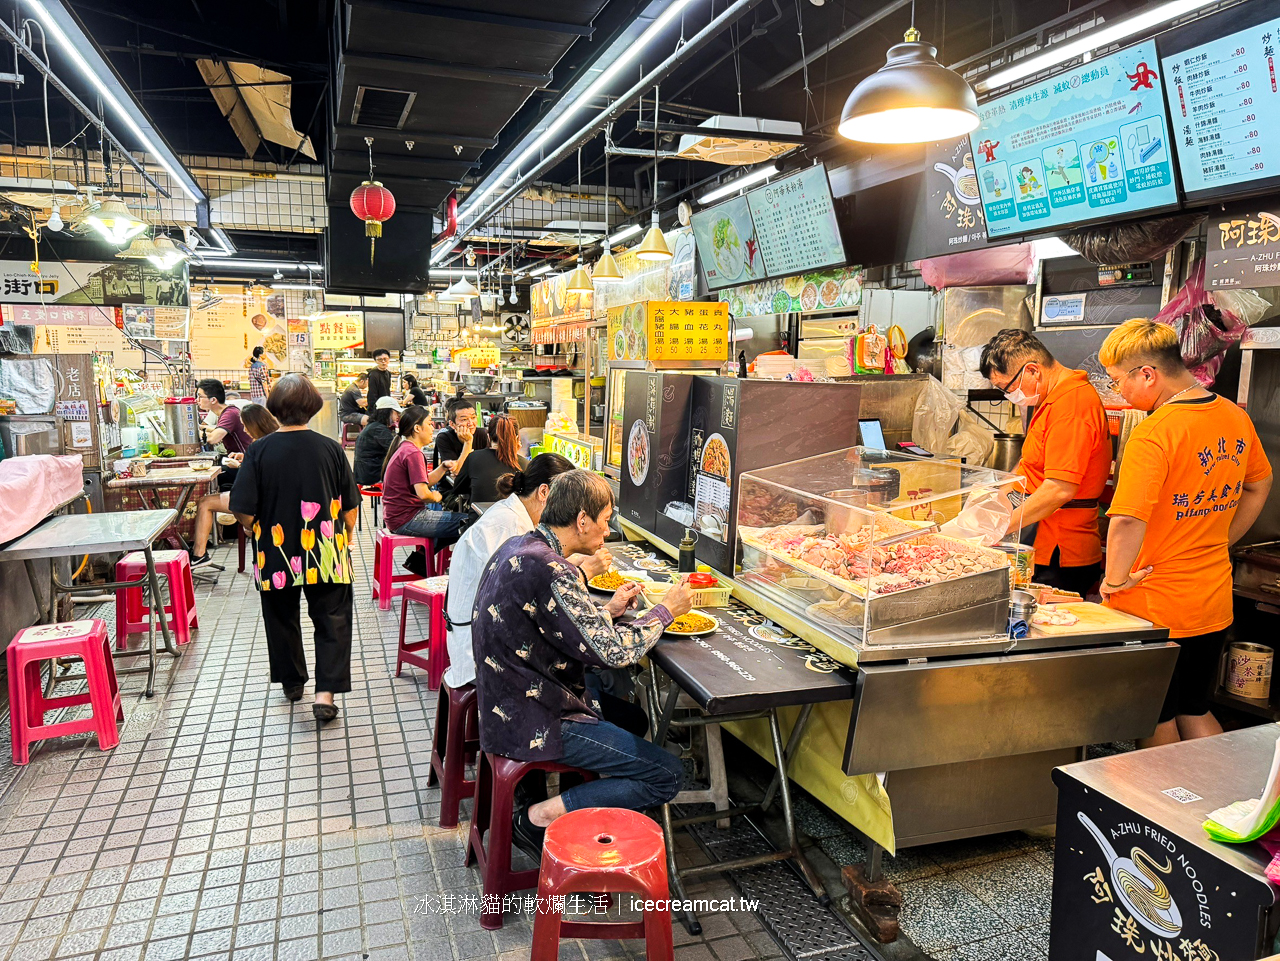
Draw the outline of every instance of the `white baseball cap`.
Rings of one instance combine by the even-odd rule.
[[[375,405],[375,409],[388,409],[393,410],[399,413],[403,413],[403,408],[397,404],[394,398],[389,395],[384,395],[378,399]]]

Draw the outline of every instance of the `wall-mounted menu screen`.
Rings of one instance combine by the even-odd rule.
[[[1121,219],[1141,212],[1177,207],[1177,198],[1155,42],[1147,41],[981,104],[979,127],[970,134],[989,238],[1016,236],[1101,220]]]
[[[755,189],[739,197],[695,214],[690,222],[710,289],[715,289],[845,264],[845,255],[825,167],[819,164]]]
[[[1275,3],[1235,7],[1159,38],[1166,97],[1174,128],[1175,149],[1186,199],[1193,202],[1262,192],[1280,186],[1280,92],[1277,75],[1277,52],[1280,48],[1280,10]]]

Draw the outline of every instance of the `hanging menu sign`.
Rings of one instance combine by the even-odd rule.
[[[715,289],[844,264],[845,255],[825,167],[821,163],[693,215],[691,225],[709,288]]]
[[[1280,286],[1280,202],[1280,197],[1271,197],[1226,208],[1224,213],[1210,216],[1207,232],[1208,241],[1205,265],[1205,285],[1208,289],[1251,288]]]
[[[1280,88],[1277,83],[1276,57],[1280,39],[1280,19],[1274,19],[1186,49],[1162,59],[1166,80],[1165,92],[1175,127],[1175,145],[1187,200],[1198,200],[1240,192],[1239,184],[1250,190],[1263,186],[1258,181],[1280,179]]]

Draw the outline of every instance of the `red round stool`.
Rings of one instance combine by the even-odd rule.
[[[560,938],[615,939],[645,939],[648,961],[670,961],[673,957],[673,934],[669,908],[645,911],[642,922],[587,922],[563,920],[564,897],[576,894],[626,893],[665,904],[669,898],[666,852],[662,832],[657,823],[641,813],[621,808],[583,808],[559,817],[546,829],[538,888],[538,908],[534,924],[531,961],[553,961],[558,957]]]
[[[18,631],[6,650],[11,719],[12,756],[14,764],[28,764],[30,745],[39,740],[66,735],[97,731],[100,750],[109,750],[119,743],[119,724],[124,718],[109,640],[104,622],[96,618],[31,627]],[[41,677],[41,665],[45,660],[77,656],[84,662],[88,693],[59,697],[45,697]],[[92,714],[88,718],[45,724],[44,717],[49,710],[85,704],[92,705]]]
[[[185,645],[191,641],[191,628],[198,628],[198,617],[189,556],[186,551],[171,550],[153,552],[157,574],[167,580],[169,602],[163,606],[169,618],[169,626],[178,645]],[[137,586],[116,589],[116,621],[117,647],[122,650],[126,648],[129,634],[147,632],[152,611],[144,601],[144,578],[148,575],[145,554],[139,550],[126,555],[117,562],[115,569],[116,581],[138,581]]]
[[[375,529],[379,526],[378,511],[378,506],[383,494],[382,485],[379,483],[371,485],[358,485],[362,498],[362,505],[364,497],[370,499],[372,503],[373,517],[373,522]],[[363,513],[362,509],[358,513],[358,529],[362,529],[362,519]]]
[[[441,787],[439,827],[457,827],[461,799],[466,792],[474,793],[475,781],[465,779],[465,766],[479,754],[479,745],[476,691],[474,685],[468,684],[456,689],[443,682],[440,686],[432,743],[432,753],[426,782],[429,787],[438,782]]]
[[[511,870],[512,826],[515,787],[524,776],[534,771],[578,774],[585,781],[596,780],[596,774],[552,761],[521,761],[483,752],[478,757],[472,818],[464,866],[478,863],[483,879],[483,895],[480,918],[481,927],[489,931],[501,928],[503,923],[501,903],[503,895],[535,886],[538,881],[538,870]]]
[[[405,584],[402,589],[402,606],[395,676],[400,676],[403,662],[426,670],[428,675],[428,688],[433,690],[440,687],[443,676],[449,665],[444,604],[448,581],[447,575],[421,579]],[[427,604],[429,608],[429,632],[427,639],[406,644],[407,613],[410,602]],[[418,652],[424,650],[428,651],[425,656]]]

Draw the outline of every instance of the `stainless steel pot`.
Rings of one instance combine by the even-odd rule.
[[[1020,434],[995,433],[995,445],[990,466],[997,470],[1005,472],[1012,472],[1020,460],[1024,436]]]

